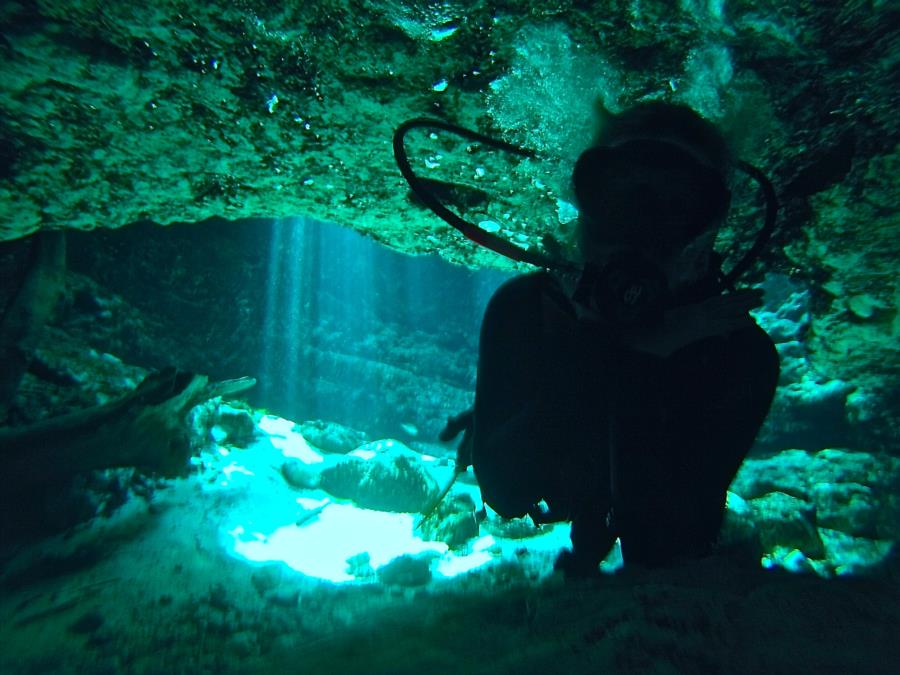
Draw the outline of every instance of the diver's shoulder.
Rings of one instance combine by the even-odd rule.
[[[542,303],[541,298],[553,289],[557,282],[547,271],[538,271],[512,277],[499,286],[490,299],[485,310],[484,325],[503,324],[507,329],[514,326],[538,325]]]
[[[499,286],[491,298],[491,304],[521,301],[525,301],[530,299],[537,300],[541,294],[549,290],[558,289],[558,282],[546,269],[514,276]]]

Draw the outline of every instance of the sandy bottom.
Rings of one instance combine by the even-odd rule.
[[[297,526],[297,510],[305,498],[272,473],[250,482],[251,471],[235,470],[233,459],[225,457],[218,469],[173,482],[148,502],[134,498],[112,518],[98,520],[71,533],[18,551],[4,562],[0,579],[0,671],[5,673],[403,673],[441,672],[470,673],[897,673],[900,656],[900,574],[888,565],[872,577],[827,579],[764,569],[721,555],[660,570],[623,569],[594,581],[572,582],[550,572],[553,559],[565,539],[565,529],[526,539],[492,542],[488,563],[457,576],[435,574],[431,582],[416,586],[389,586],[372,577],[339,583],[293,569],[325,560],[360,535],[331,526],[332,544],[301,536],[286,542],[295,562],[266,561],[266,545],[279,537],[249,534],[253,527],[268,533],[289,531],[269,514],[284,512],[299,535],[327,519],[324,511]],[[240,543],[257,542],[255,563],[239,553]],[[473,551],[454,557],[435,549],[435,561],[472,560]],[[230,467],[231,484],[223,480],[223,467]],[[422,541],[407,542],[422,550]]]

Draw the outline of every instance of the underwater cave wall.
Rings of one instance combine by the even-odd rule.
[[[404,256],[333,224],[293,218],[280,224],[289,233],[276,242],[279,222],[268,220],[230,222],[217,220],[164,228],[148,223],[115,230],[70,235],[68,293],[59,324],[70,338],[136,366],[155,369],[171,365],[223,379],[251,375],[259,382],[248,394],[248,402],[294,420],[319,419],[336,420],[375,435],[433,441],[447,416],[472,405],[478,333],[484,303],[505,274],[454,267],[436,258]]]
[[[881,430],[871,442],[894,449],[900,428],[900,294],[895,265],[900,256],[900,220],[894,179],[900,151],[896,77],[900,38],[900,8],[896,2],[782,3],[766,0],[715,2],[533,0],[525,5],[507,0],[432,3],[383,0],[265,2],[246,0],[220,5],[168,0],[148,4],[99,0],[28,0],[0,4],[0,239],[13,239],[41,229],[117,228],[148,219],[163,224],[222,218],[310,216],[351,227],[401,251],[430,252],[473,266],[510,268],[508,261],[465,242],[440,221],[410,201],[391,154],[390,134],[401,120],[426,114],[539,148],[544,161],[518,163],[439,140],[411,143],[416,167],[478,194],[465,215],[481,220],[494,204],[507,237],[537,247],[545,233],[567,236],[565,181],[572,154],[590,140],[596,100],[615,111],[644,99],[686,102],[723,127],[742,156],[772,175],[784,205],[780,231],[750,280],[762,280],[762,266],[810,284],[809,359],[823,382],[840,377],[869,401],[854,412]],[[739,200],[727,234],[738,240],[758,224],[759,204]],[[195,326],[190,339],[210,345],[221,339],[223,325]],[[240,349],[216,359],[224,372],[239,364]],[[130,326],[135,345],[149,328],[137,322]],[[234,303],[231,314],[253,311]],[[176,274],[180,265],[156,273]],[[175,314],[189,315],[189,302]]]

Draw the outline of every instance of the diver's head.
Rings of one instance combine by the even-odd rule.
[[[581,216],[579,223],[579,242],[584,259],[596,261],[612,250],[623,248],[638,249],[661,264],[678,258],[686,248],[711,251],[716,230],[726,215],[730,200],[729,182],[731,177],[732,157],[727,144],[717,128],[690,108],[661,101],[638,105],[618,115],[609,115],[604,121],[594,145],[579,156],[573,174],[574,191]]]

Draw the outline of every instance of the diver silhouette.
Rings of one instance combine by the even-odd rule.
[[[531,515],[535,522],[571,521],[572,551],[561,554],[556,566],[573,575],[591,575],[619,537],[625,564],[655,565],[711,552],[723,520],[726,491],[753,442],[771,404],[781,367],[773,342],[747,313],[763,300],[758,290],[731,290],[712,243],[731,203],[729,186],[736,163],[718,129],[688,107],[659,102],[640,105],[605,119],[594,145],[578,158],[572,176],[579,213],[579,245],[582,267],[578,277],[545,270],[515,277],[500,286],[489,302],[482,322],[474,409],[450,420],[441,438],[466,430],[457,461],[462,468],[472,464],[486,504],[506,518]]]

